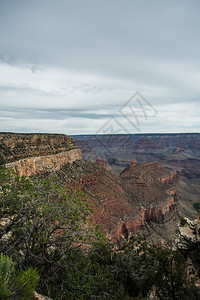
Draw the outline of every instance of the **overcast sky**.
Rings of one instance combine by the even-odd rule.
[[[200,0],[192,0],[70,0],[0,0],[0,131],[25,132],[45,132],[74,134],[103,133],[107,132],[120,133],[127,132],[131,133],[146,132],[200,132]]]

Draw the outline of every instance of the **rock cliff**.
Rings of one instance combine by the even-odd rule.
[[[200,214],[199,212],[198,219],[192,221],[185,217],[186,218],[183,218],[185,224],[179,225],[178,228],[178,233],[176,236],[174,240],[174,245],[173,247],[174,251],[181,250],[179,251],[189,252],[190,248],[193,248],[199,244],[200,244]]]
[[[73,139],[63,134],[26,134],[4,133],[0,133],[0,153],[1,157],[5,160],[6,166],[13,169],[21,175],[29,176],[50,171],[56,171],[60,169],[64,164],[71,163],[78,159],[82,159],[81,150],[74,144]]]
[[[92,203],[94,212],[93,217],[93,225],[101,224],[101,228],[108,238],[117,244],[121,237],[125,239],[134,234],[139,232],[147,236],[151,236],[154,230],[153,227],[158,231],[154,240],[159,241],[164,233],[163,238],[169,238],[168,229],[168,222],[174,222],[173,220],[177,215],[177,211],[178,199],[174,185],[177,184],[177,178],[172,182],[163,182],[159,180],[165,176],[171,176],[171,172],[162,167],[159,163],[154,162],[152,163],[138,164],[134,161],[131,165],[122,172],[121,176],[117,176],[104,168],[93,163],[82,160],[63,166],[57,174],[65,186],[73,188],[81,188],[84,192],[88,200]],[[175,235],[175,226],[171,232]]]
[[[178,232],[174,239],[173,244],[173,251],[179,251],[184,255],[185,261],[185,265],[188,279],[192,281],[199,289],[200,285],[200,275],[199,271],[200,267],[200,258],[199,254],[200,242],[200,212],[196,220],[191,221],[190,219],[182,217],[182,221],[178,227]]]
[[[156,162],[145,163],[141,164],[137,164],[136,161],[133,161],[128,168],[124,169],[124,170],[121,174],[121,176],[124,188],[128,193],[133,201],[137,200],[141,204],[142,218],[143,221],[153,221],[163,223],[165,218],[168,218],[173,212],[177,210],[177,197],[176,190],[170,186],[179,181],[179,176],[174,172],[169,171],[162,167],[162,165]]]

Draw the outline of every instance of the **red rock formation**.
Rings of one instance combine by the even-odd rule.
[[[129,236],[128,230],[125,223],[122,223],[120,226],[120,232],[122,236],[126,239],[128,238],[128,234]]]
[[[94,163],[101,166],[106,167],[110,166],[109,165],[107,160],[102,158],[97,158],[93,160]]]
[[[161,177],[159,179],[160,181],[166,184],[172,184],[176,182],[180,179],[180,177],[177,173],[176,171],[172,171],[171,173],[172,174],[167,176]]]
[[[149,221],[153,221],[159,223],[163,223],[176,209],[177,203],[177,198],[175,190],[168,190],[165,184],[173,184],[178,181],[179,177],[176,172],[172,172],[170,175],[160,176],[162,174],[166,174],[167,171],[159,164],[155,162],[150,163],[146,163],[137,165],[136,164],[132,164],[121,173],[122,178],[124,187],[129,194],[133,201],[137,198],[137,202],[141,203],[142,207],[141,212],[142,223]]]
[[[200,150],[200,137],[199,136],[197,137],[196,138],[191,145],[191,148],[195,149]]]
[[[133,160],[130,165],[129,168],[131,168],[137,165],[137,161],[135,160]]]
[[[164,147],[160,145],[155,143],[149,138],[141,137],[140,139],[135,142],[132,146],[132,148],[137,149],[163,149]]]
[[[84,161],[76,161],[71,165],[69,172],[63,166],[62,172],[66,177],[66,181],[70,179],[67,172],[72,173],[72,167],[74,171],[79,170],[78,174],[73,173],[73,177],[77,178],[78,186],[82,188],[87,198],[93,204],[93,225],[101,224],[101,230],[105,233],[108,238],[117,244],[120,236],[125,238],[145,229],[149,222],[153,222],[156,224],[163,224],[176,214],[177,204],[177,198],[175,190],[172,183],[168,185],[158,179],[167,176],[171,176],[171,173],[165,169],[159,164],[155,162],[152,163],[138,164],[134,161],[131,165],[122,172],[121,176],[117,176],[103,168],[94,165]]]

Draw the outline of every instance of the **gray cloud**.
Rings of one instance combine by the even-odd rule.
[[[60,109],[39,109],[35,108],[27,109],[20,109],[17,107],[0,107],[0,113],[2,118],[6,118],[25,119],[23,120],[30,119],[42,119],[61,120],[65,120],[70,118],[83,119],[108,119],[110,116],[110,114],[100,113],[97,107],[95,111],[95,109],[87,107],[85,109],[84,107],[78,108],[64,109],[66,108]],[[119,117],[120,117],[119,112],[117,115],[116,113],[112,116]]]
[[[199,14],[200,4],[199,0],[171,0],[167,1],[153,0],[98,1],[88,0],[58,0],[33,0],[0,0],[0,98],[1,114],[3,118],[1,130],[11,130],[32,130],[28,119],[37,120],[36,130],[44,129],[49,126],[48,120],[60,121],[71,120],[76,132],[80,130],[95,131],[108,116],[120,117],[118,110],[137,89],[157,108],[160,115],[147,126],[154,132],[162,127],[164,131],[173,130],[168,122],[161,126],[162,118],[170,119],[170,113],[167,108],[172,104],[177,104],[174,117],[172,121],[179,131],[188,129],[180,121],[183,114],[181,107],[185,110],[185,116],[189,131],[199,128],[199,122],[195,112],[199,112],[200,94],[200,38],[199,34],[200,22]],[[64,130],[62,124],[57,121],[56,130],[60,131]],[[195,106],[197,110],[191,109],[189,103]],[[77,124],[84,119],[86,125]],[[24,125],[18,124],[19,120],[23,120]]]

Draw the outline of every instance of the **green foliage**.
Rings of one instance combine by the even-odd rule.
[[[153,285],[155,281],[156,259],[155,252],[155,248],[147,244],[146,242],[136,238],[128,243],[127,245],[122,248],[125,250],[118,251],[115,256],[115,263],[118,268],[117,276],[117,280],[123,284],[124,289],[129,296],[134,297],[138,296],[139,298],[145,297]]]
[[[193,207],[198,211],[200,211],[200,202],[197,202],[193,204]]]
[[[59,267],[59,271],[56,276],[51,278],[52,282],[47,285],[52,286],[51,295],[55,300],[66,299],[119,299],[119,300],[123,299],[124,292],[119,282],[115,281],[115,275],[112,269],[111,265],[105,264],[104,266],[95,260],[93,260],[90,253],[86,256],[84,252],[80,251],[70,256],[65,258],[62,263]]]
[[[111,299],[115,300],[128,299],[143,299],[154,286],[160,299],[198,299],[198,292],[195,286],[190,284],[186,281],[183,257],[178,253],[174,253],[170,250],[148,244],[143,238],[135,236],[128,241],[124,241],[120,249],[114,249],[101,232],[99,226],[93,231],[90,220],[91,208],[82,191],[71,191],[63,187],[56,178],[43,179],[20,177],[12,172],[1,168],[0,173],[0,219],[4,221],[0,223],[0,252],[12,256],[12,259],[2,255],[0,262],[0,299],[29,299],[32,292],[39,280],[37,291],[56,300],[69,299],[80,299],[84,300],[93,299]],[[194,255],[197,262],[199,262],[199,248]],[[183,227],[186,221],[183,217],[180,221]],[[40,273],[40,281],[37,271],[32,267],[37,267]]]
[[[1,154],[0,157],[0,169],[5,163],[5,161],[3,157],[2,156]]]
[[[0,218],[6,219],[6,225],[0,225],[0,251],[11,255],[18,263],[20,267],[36,266],[42,275],[41,278],[40,286],[46,286],[46,281],[57,269],[58,262],[70,253],[84,244],[88,244],[95,234],[92,233],[91,227],[89,219],[91,209],[82,192],[78,191],[71,192],[60,185],[56,178],[44,179],[45,178],[38,179],[21,177],[8,170],[0,169],[0,184],[1,188],[0,199]],[[9,232],[10,238],[6,239],[2,238]]]
[[[28,259],[28,257],[40,260],[48,261],[52,263],[55,255],[58,256],[60,251],[66,251],[76,243],[81,243],[86,240],[87,229],[83,227],[87,222],[87,218],[89,210],[89,205],[81,191],[73,193],[59,185],[57,180],[54,178],[46,180],[45,179],[35,180],[28,178],[15,176],[11,172],[1,170],[0,175],[2,192],[0,198],[0,204],[1,208],[0,217],[8,218],[8,226],[12,233],[12,237],[9,241],[15,243],[16,256],[19,251],[23,252],[23,261]],[[1,233],[4,234],[6,229],[4,225]],[[5,245],[1,244],[1,251]],[[12,251],[10,254],[15,255]]]
[[[170,249],[160,248],[157,253],[158,267],[157,266],[156,279],[157,294],[159,298],[164,300],[171,299],[175,300],[184,299],[185,294],[187,286],[186,283],[186,277],[184,265],[184,257],[178,252],[174,252]]]
[[[26,270],[19,273],[18,274],[15,270],[15,266],[11,258],[8,257],[1,254],[0,259],[0,299],[4,300],[9,299],[13,299],[26,300],[31,299],[32,295],[33,297],[33,292],[37,285],[39,280],[39,276],[37,271],[34,269],[30,268]]]
[[[186,219],[182,216],[179,217],[180,221],[180,226],[183,227],[186,223],[187,225],[187,223]]]
[[[11,259],[11,258],[5,256],[1,254],[0,259],[0,299],[9,299],[9,298],[11,295],[10,279],[12,276],[14,272],[14,265]]]
[[[16,279],[16,285],[20,287],[18,290],[18,294],[19,294],[21,299],[26,300],[30,298],[33,292],[33,291],[36,287],[38,285],[39,277],[37,270],[30,267],[28,269],[24,271],[25,270],[21,271],[21,272]]]

